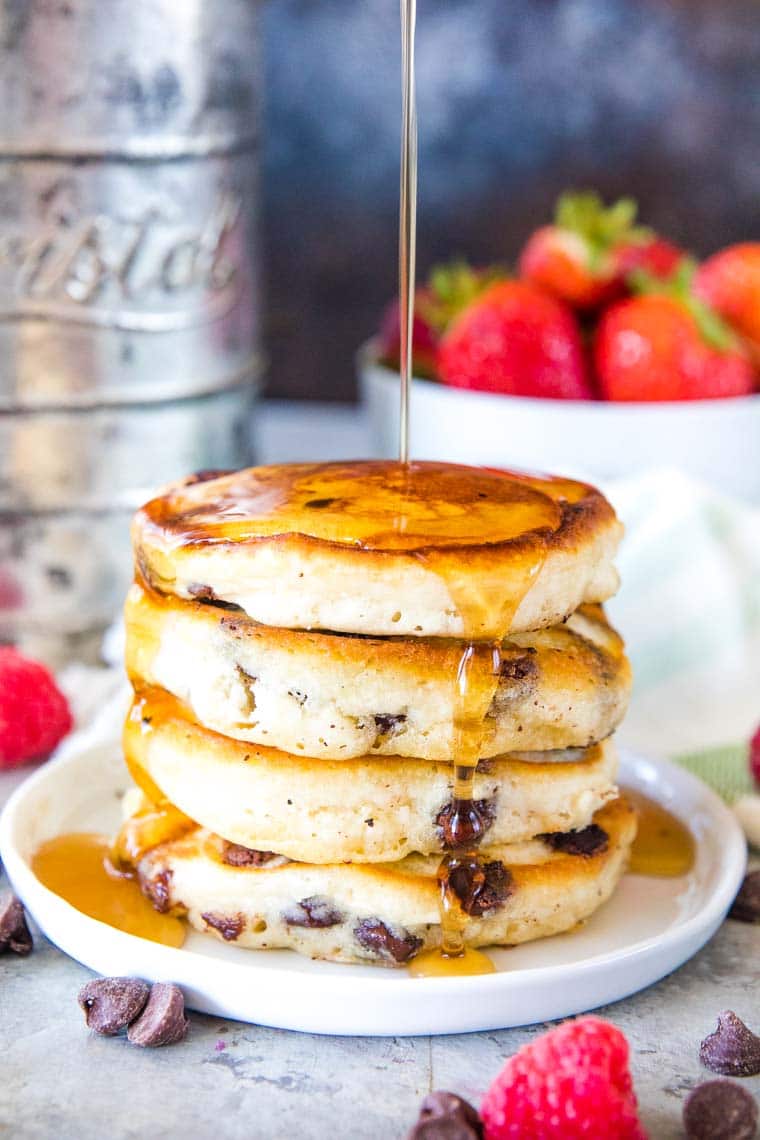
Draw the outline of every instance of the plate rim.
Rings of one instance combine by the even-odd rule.
[[[553,984],[630,964],[655,955],[672,963],[664,970],[655,969],[648,981],[618,995],[623,998],[655,982],[688,959],[709,940],[724,918],[744,875],[747,857],[746,840],[733,812],[706,783],[674,762],[620,746],[621,770],[630,765],[638,772],[637,786],[642,783],[641,772],[648,772],[655,796],[661,803],[680,788],[698,798],[709,816],[713,833],[721,832],[721,859],[713,865],[714,882],[704,906],[657,935],[651,935],[618,949],[607,950],[578,961],[498,970],[493,974],[470,977],[413,978],[405,972],[366,970],[366,975],[326,973],[320,981],[348,1002],[357,994],[389,997],[402,994],[410,984],[423,985],[430,996],[453,991],[458,995],[504,997],[522,982],[536,987],[550,980]],[[57,937],[46,932],[51,910],[56,928],[67,914],[82,928],[83,949],[107,934],[126,955],[131,948],[149,946],[163,977],[171,976],[173,965],[195,959],[201,969],[205,956],[191,949],[168,947],[141,939],[81,913],[39,881],[16,843],[13,833],[17,816],[27,800],[52,774],[86,760],[86,756],[113,747],[110,741],[99,740],[80,747],[70,745],[31,775],[12,793],[0,815],[0,855],[11,883],[46,936],[69,956],[91,968],[86,958],[61,947]],[[314,987],[316,975],[301,970],[296,952],[292,960],[269,965],[260,977],[276,975],[288,985]],[[251,962],[230,961],[226,966],[234,975],[247,974],[258,964],[252,951]],[[374,1035],[365,1029],[345,1029],[321,1029],[316,1032]],[[459,1032],[466,1030],[424,1028],[418,1033]],[[44,906],[44,920],[38,918],[40,901]],[[679,817],[678,803],[668,803]],[[188,988],[195,988],[196,983],[180,982]]]

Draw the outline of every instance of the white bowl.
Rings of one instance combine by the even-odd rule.
[[[414,379],[410,404],[410,452],[415,457],[476,464],[490,464],[549,471],[601,480],[632,475],[650,467],[675,467],[725,492],[760,502],[760,396],[683,402],[625,403],[539,399],[497,395],[451,388],[431,380]],[[368,411],[373,447],[378,456],[393,456],[398,452],[399,375],[376,361],[371,341],[359,351],[358,367],[362,397]]]

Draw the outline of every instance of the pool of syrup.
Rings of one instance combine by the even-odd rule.
[[[633,873],[657,877],[676,877],[687,874],[693,867],[696,854],[694,835],[680,819],[656,802],[639,792],[624,787],[623,792],[626,799],[638,810],[638,829],[628,869]]]
[[[135,878],[118,871],[111,861],[112,850],[110,840],[105,836],[89,833],[69,833],[47,841],[38,848],[32,859],[32,870],[42,884],[83,913],[124,932],[172,947],[183,946],[187,925],[180,919],[157,912],[143,895]]]

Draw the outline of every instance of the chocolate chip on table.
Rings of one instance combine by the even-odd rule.
[[[728,918],[747,923],[760,923],[760,870],[753,870],[746,875],[732,906],[728,914]]]
[[[81,988],[78,995],[78,1002],[84,1013],[87,1026],[100,1035],[113,1036],[129,1026],[142,1012],[149,998],[150,986],[141,979],[129,977],[95,978]]]
[[[419,1118],[408,1134],[407,1140],[483,1140],[483,1127],[479,1115],[472,1105],[455,1094],[444,1091],[434,1091],[424,1098],[421,1106]]]
[[[275,853],[248,848],[244,846],[225,841],[222,850],[222,858],[224,862],[232,866],[263,866],[276,857]]]
[[[683,1122],[687,1140],[751,1140],[756,1135],[758,1118],[758,1106],[752,1095],[744,1088],[732,1081],[721,1079],[702,1083],[687,1096],[683,1110]]]
[[[380,958],[393,961],[398,964],[403,964],[412,959],[423,945],[423,940],[405,931],[396,933],[379,919],[374,917],[363,920],[354,930],[354,935],[362,947],[373,952]]]
[[[183,1039],[187,1032],[189,1021],[185,1015],[183,994],[179,987],[171,983],[155,983],[152,987],[147,1004],[138,1019],[132,1023],[127,1032],[128,1039],[132,1044],[143,1047],[157,1047],[175,1043]]]
[[[28,955],[33,948],[33,939],[27,924],[23,906],[18,897],[7,891],[0,899],[0,954],[9,952],[22,956]]]
[[[544,833],[538,837],[557,851],[565,854],[589,857],[605,852],[609,844],[609,837],[606,831],[596,824],[592,824],[587,827],[577,831],[550,833]]]
[[[282,916],[285,923],[290,926],[315,929],[328,928],[339,924],[344,921],[344,917],[338,909],[327,899],[321,896],[311,896],[301,900],[283,912]]]
[[[760,1037],[754,1034],[733,1011],[724,1011],[718,1015],[717,1029],[702,1041],[700,1047],[700,1061],[710,1070],[725,1076],[744,1077],[754,1076],[760,1073]]]

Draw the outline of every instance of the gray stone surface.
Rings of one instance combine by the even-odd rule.
[[[544,1027],[447,1037],[372,1039],[319,1037],[263,1028],[192,1014],[190,1033],[183,1043],[155,1051],[130,1047],[124,1039],[97,1038],[86,1030],[75,994],[91,973],[59,952],[35,930],[36,948],[30,958],[0,957],[0,1134],[19,1140],[141,1140],[185,1138],[228,1140],[402,1140],[423,1095],[433,1088],[449,1088],[477,1102],[504,1059]],[[675,1140],[683,1135],[679,1122],[683,1098],[696,1083],[711,1076],[698,1063],[698,1041],[714,1028],[717,1012],[730,1008],[760,1031],[760,928],[728,921],[708,946],[689,963],[649,990],[600,1011],[629,1035],[635,1081],[644,1120],[653,1140]],[[760,1095],[760,1077],[743,1082],[756,1095]]]

